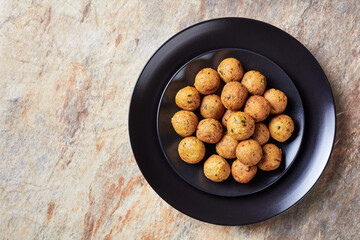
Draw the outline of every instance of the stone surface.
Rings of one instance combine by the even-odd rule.
[[[9,0],[0,4],[0,186],[0,239],[225,239],[360,239],[360,162],[360,68],[359,52],[360,40],[360,1],[226,1],[98,1],[36,1]],[[143,66],[156,49],[171,36],[188,26],[203,20],[226,16],[235,16],[253,18],[270,23],[288,32],[300,41],[314,54],[326,73],[334,93],[338,118],[336,143],[332,156],[323,176],[310,193],[298,205],[281,215],[267,221],[249,226],[233,227],[216,226],[195,220],[180,213],[160,199],[143,178],[132,155],[127,130],[127,113],[132,90]]]

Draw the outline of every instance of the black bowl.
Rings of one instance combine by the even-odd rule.
[[[187,63],[172,77],[164,91],[159,105],[158,112],[157,126],[159,142],[162,149],[167,160],[176,173],[189,184],[205,192],[221,196],[231,197],[248,195],[262,190],[277,181],[287,170],[296,158],[301,145],[304,129],[304,111],[300,96],[295,86],[289,77],[280,67],[270,60],[261,55],[254,52],[242,49],[222,49],[208,52],[197,57]],[[281,90],[288,96],[288,105],[284,113],[292,117],[295,124],[295,129],[294,133],[290,139],[283,144],[273,140],[269,140],[283,150],[283,159],[279,168],[273,171],[266,172],[259,170],[254,178],[248,184],[241,184],[235,181],[231,176],[224,182],[218,183],[208,180],[203,173],[203,161],[197,164],[188,164],[181,160],[177,151],[178,144],[183,138],[176,133],[171,124],[171,118],[177,111],[181,110],[175,103],[175,94],[182,88],[186,86],[193,86],[196,74],[202,69],[209,67],[215,69],[224,58],[233,57],[241,61],[244,71],[257,70],[263,73],[267,78],[267,89],[274,88]],[[213,154],[216,154],[215,149],[215,144],[206,144],[206,159]],[[220,96],[224,82],[216,92]],[[200,119],[202,118],[198,110],[195,112]],[[231,166],[234,159],[228,161]],[[269,116],[268,120],[273,116]]]

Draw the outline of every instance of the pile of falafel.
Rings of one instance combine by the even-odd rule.
[[[282,113],[286,108],[288,102],[285,93],[277,89],[266,89],[267,81],[266,77],[258,71],[252,70],[245,73],[239,60],[232,58],[226,58],[218,66],[217,71],[211,68],[205,68],[198,72],[195,78],[194,87],[188,86],[179,90],[174,98],[177,106],[183,109],[175,113],[171,120],[173,127],[177,134],[183,137],[178,146],[178,152],[181,159],[190,164],[196,164],[203,160],[206,152],[205,144],[216,144],[216,153],[208,158],[204,163],[203,169],[206,178],[215,182],[225,181],[231,174],[236,181],[242,183],[247,183],[256,175],[258,167],[264,171],[270,171],[278,168],[282,160],[282,150],[272,143],[267,143],[271,137],[278,142],[286,142],[294,132],[294,123],[291,117]],[[214,94],[220,86],[222,79],[225,83],[220,96]],[[200,107],[200,115],[204,118],[200,122],[194,111]],[[263,121],[270,116],[272,117],[267,126]],[[230,166],[226,159],[236,159]],[[196,132],[196,136],[192,136]]]

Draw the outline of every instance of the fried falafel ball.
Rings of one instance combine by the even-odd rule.
[[[262,149],[259,143],[256,141],[252,139],[248,139],[248,140],[241,141],[238,145],[236,149],[236,156],[240,161],[246,165],[251,166],[253,166],[257,164],[261,159],[263,155]]]
[[[282,113],[286,109],[287,103],[288,102],[287,97],[284,92],[280,91],[281,90],[273,89],[274,88],[267,90],[264,94],[264,96],[269,102],[271,106],[270,114],[274,115]]]
[[[183,137],[186,137],[192,135],[195,131],[197,127],[198,123],[198,118],[193,112],[185,110],[182,110],[175,113],[171,120],[171,122],[176,133]]]
[[[239,140],[244,140],[250,137],[254,134],[255,128],[255,122],[253,118],[249,115],[246,113],[239,111],[238,112],[232,113],[229,118],[227,122],[227,130],[230,135],[235,139],[241,141]]]
[[[264,120],[269,116],[270,112],[270,104],[264,97],[256,95],[252,95],[254,96],[249,97],[245,105],[244,111],[254,118],[255,122],[259,122]]]
[[[292,118],[287,115],[283,114],[276,116],[270,120],[269,125],[269,129],[271,137],[277,141],[282,142],[284,142],[290,138],[294,131],[294,123],[292,119]]]
[[[239,82],[228,82],[224,87],[221,94],[221,100],[225,108],[235,111],[240,109],[244,105],[248,95],[247,89]]]
[[[223,132],[222,126],[219,121],[210,118],[208,119],[204,119],[199,122],[196,132],[196,137],[200,140],[206,143],[217,143],[222,138]]]
[[[210,118],[217,119],[217,120],[221,118],[225,111],[225,107],[223,105],[219,96],[215,94],[211,94],[204,97],[201,103],[200,110],[200,114],[205,118]]]
[[[218,65],[218,69],[217,70],[220,76],[226,84],[227,83],[233,81],[239,81],[242,79],[244,72],[244,71],[240,62],[240,61],[234,58],[226,58]]]
[[[180,141],[179,145],[178,146],[178,152],[181,159],[186,162],[190,164],[195,164],[201,161],[205,156],[206,151],[204,143],[200,141],[200,140],[193,136],[189,137],[187,137]]]
[[[206,177],[207,178],[212,181],[216,182],[220,182],[224,181],[229,177],[231,170],[230,171],[230,166],[226,160],[222,157],[214,154],[207,159],[204,164],[203,170]]]
[[[195,82],[194,85],[195,87],[201,94],[206,95],[214,93],[219,88],[221,80],[219,75],[214,69],[210,68],[205,68],[198,72],[198,73],[195,78]]]
[[[230,134],[226,132],[222,138],[216,145],[216,152],[221,156],[227,159],[231,159],[236,157],[236,148],[238,144],[238,141],[233,138],[232,138]]]
[[[257,172],[257,166],[249,166],[244,164],[238,159],[234,161],[231,167],[231,172],[233,177],[237,182],[242,183],[247,183],[251,180],[253,179]]]
[[[175,101],[176,105],[185,110],[193,111],[197,109],[200,105],[201,102],[200,93],[193,87],[188,86],[183,88],[178,91],[175,97]]]

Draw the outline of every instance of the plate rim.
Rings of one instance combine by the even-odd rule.
[[[157,49],[151,56],[142,69],[137,78],[136,84],[133,87],[129,106],[128,119],[128,131],[131,148],[140,171],[154,192],[164,201],[178,211],[192,218],[212,224],[224,226],[243,226],[252,224],[262,222],[280,215],[294,207],[309,194],[322,176],[327,167],[334,148],[337,131],[337,125],[336,108],[334,96],[330,83],[323,70],[320,64],[312,54],[303,44],[290,34],[279,28],[265,22],[250,18],[236,17],[220,17],[198,22],[181,30],[173,35],[157,48]],[[136,90],[139,85],[139,81],[145,70],[152,60],[165,45],[184,32],[203,24],[223,20],[235,20],[255,22],[256,23],[273,29],[281,33],[286,35],[287,38],[291,39],[297,43],[317,65],[316,67],[320,69],[320,73],[325,80],[325,83],[330,91],[329,91],[331,99],[331,106],[334,128],[330,129],[333,131],[331,138],[331,147],[327,149],[329,151],[324,158],[326,161],[319,175],[303,195],[300,197],[289,206],[278,212],[270,216],[240,224],[236,223],[221,223],[218,221],[214,221],[202,218],[190,213],[184,213],[180,207],[171,204],[162,196],[154,188],[145,177],[144,170],[136,158],[136,153],[134,150],[134,137],[131,131],[133,125],[130,120],[132,113],[132,107],[134,104],[134,95]]]

